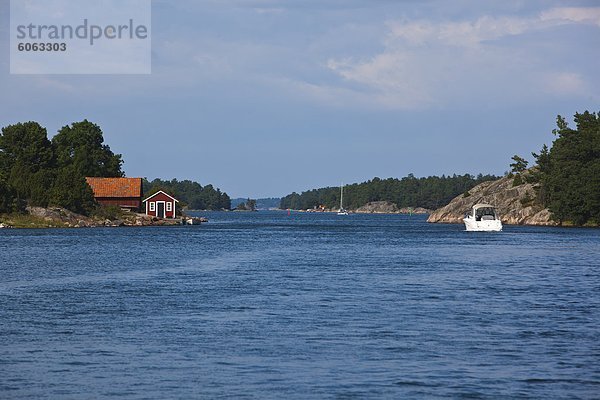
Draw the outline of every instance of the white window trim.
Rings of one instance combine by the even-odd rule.
[[[172,212],[172,202],[167,202],[166,205],[166,211],[168,212]]]
[[[149,211],[154,212],[156,211],[156,203],[154,202],[149,202]]]

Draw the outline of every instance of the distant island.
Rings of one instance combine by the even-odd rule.
[[[387,212],[394,213],[404,209],[408,213],[410,209],[432,210],[446,204],[457,195],[465,192],[481,183],[498,179],[495,175],[474,175],[432,176],[418,178],[410,174],[402,179],[393,178],[381,179],[377,177],[365,182],[346,185],[344,189],[344,207],[353,212]],[[280,209],[311,210],[338,210],[340,202],[340,187],[326,187],[302,192],[301,194],[293,193],[281,198]]]
[[[237,208],[241,204],[247,205],[248,201],[251,200],[255,201],[254,209],[259,211],[264,210],[270,210],[279,209],[281,198],[259,198],[255,199],[245,198],[235,198],[231,200],[231,204]]]

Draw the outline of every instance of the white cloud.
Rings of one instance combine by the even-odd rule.
[[[373,100],[382,106],[403,109],[425,108],[437,105],[442,106],[470,97],[472,101],[492,96],[495,100],[512,99],[528,101],[551,92],[560,95],[584,95],[587,79],[579,72],[560,67],[560,60],[548,60],[539,52],[540,41],[533,44],[509,39],[532,32],[544,34],[551,28],[568,24],[597,24],[600,19],[600,8],[559,8],[546,11],[535,17],[529,18],[501,16],[497,17],[485,16],[469,21],[434,22],[429,20],[388,22],[389,32],[384,41],[384,50],[368,59],[332,58],[327,61],[327,68],[337,74],[346,85],[357,87],[364,93],[369,90]],[[545,48],[553,44],[543,42]]]
[[[578,8],[574,7],[566,7],[562,8],[554,8],[541,13],[540,18],[543,21],[563,21],[566,23],[572,22],[573,23],[583,23],[594,24],[600,26],[600,7],[582,7]]]
[[[419,46],[434,43],[456,46],[475,46],[486,40],[491,40],[510,35],[519,35],[531,27],[531,21],[526,19],[505,17],[496,18],[485,16],[473,21],[436,23],[429,21],[419,21],[415,22],[395,21],[389,23],[390,33],[387,43],[393,45],[399,40],[408,45]]]
[[[569,95],[586,94],[586,86],[582,76],[580,74],[568,72],[561,72],[559,73],[548,73],[543,76],[543,83],[546,90],[549,93],[557,95]]]

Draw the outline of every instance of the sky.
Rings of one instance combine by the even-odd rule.
[[[86,119],[100,125],[110,149],[123,155],[126,176],[169,179],[189,179],[221,188],[233,197],[276,197],[313,188],[365,181],[372,178],[462,174],[504,174],[515,153],[532,161],[531,153],[552,142],[557,113],[572,119],[574,112],[600,111],[600,1],[504,0],[500,1],[332,0],[158,0],[152,1],[152,74],[128,75],[11,75],[9,55],[9,1],[0,0],[0,126],[33,120],[46,127],[51,137],[63,126]]]

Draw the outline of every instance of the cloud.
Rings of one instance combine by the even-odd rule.
[[[587,92],[585,83],[583,78],[580,74],[568,72],[557,73],[548,73],[543,76],[543,83],[546,90],[549,93],[557,95],[565,95],[584,94]]]
[[[350,60],[329,60],[327,64],[328,68],[337,73],[348,82],[357,83],[365,87],[362,93],[369,93],[379,105],[394,108],[410,109],[432,104],[434,100],[430,95],[430,80],[427,75],[415,69],[419,66],[414,61],[413,55],[408,52],[395,51],[381,54],[365,62],[354,63]]]
[[[578,8],[572,7],[566,7],[562,8],[555,8],[542,12],[540,16],[540,20],[545,21],[563,21],[566,23],[585,23],[600,26],[600,7],[582,7]]]
[[[554,45],[549,38],[553,29],[566,25],[600,25],[600,8],[557,8],[542,12],[536,17],[485,16],[465,21],[447,21],[439,22],[428,20],[411,21],[397,20],[387,22],[388,34],[383,40],[384,47],[383,51],[368,58],[330,58],[325,65],[340,78],[345,86],[358,88],[361,94],[371,92],[372,100],[381,106],[402,109],[414,109],[445,106],[463,100],[479,101],[483,98],[492,97],[496,100],[518,99],[522,101],[531,101],[550,92],[559,95],[583,95],[587,86],[586,77],[573,65],[561,65],[560,55],[565,49],[555,44],[553,50],[557,58],[549,63],[542,52]]]

